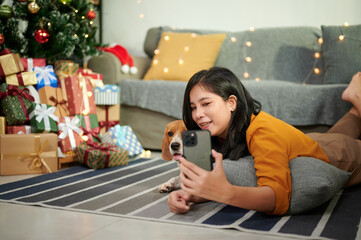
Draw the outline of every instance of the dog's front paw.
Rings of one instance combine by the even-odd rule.
[[[159,192],[162,193],[168,193],[174,190],[175,189],[175,185],[171,183],[165,183],[161,185],[158,189]]]

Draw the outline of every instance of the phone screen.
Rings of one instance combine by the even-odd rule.
[[[211,136],[209,130],[192,130],[188,131],[184,131],[182,134],[183,146],[183,154],[186,159],[194,163],[198,166],[206,170],[211,171],[212,169],[211,141]]]

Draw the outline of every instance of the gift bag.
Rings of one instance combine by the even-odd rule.
[[[129,125],[124,126],[116,125],[108,130],[104,135],[102,138],[102,142],[104,143],[108,143],[116,145],[120,147],[129,151],[129,157],[135,157],[143,152],[144,150],[133,131]]]

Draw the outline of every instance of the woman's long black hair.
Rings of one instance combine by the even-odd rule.
[[[198,125],[193,121],[190,103],[190,92],[196,84],[200,84],[201,87],[209,91],[222,97],[224,101],[228,100],[231,95],[237,96],[237,108],[232,112],[229,129],[224,143],[220,144],[217,137],[212,137],[212,147],[223,154],[224,158],[236,159],[249,154],[246,139],[246,131],[250,123],[252,114],[258,115],[261,109],[261,104],[252,97],[234,73],[225,68],[214,67],[208,70],[203,70],[198,72],[192,76],[187,85],[185,91],[183,107],[183,120],[188,130],[193,130],[200,129]]]

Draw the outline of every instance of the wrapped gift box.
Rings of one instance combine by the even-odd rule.
[[[61,117],[69,116],[68,105],[67,107],[67,102],[63,97],[63,92],[61,88],[55,88],[46,86],[38,90],[41,103],[50,105],[56,107],[56,109],[54,113],[56,116]]]
[[[4,83],[0,86],[1,98],[1,106],[6,118],[8,125],[22,125],[29,122],[29,116],[28,109],[32,104],[34,100],[34,97],[30,95],[29,91],[26,87],[10,85]]]
[[[45,67],[46,65],[46,59],[44,58],[21,58],[21,62],[24,67],[25,71],[33,71],[35,67]]]
[[[87,115],[74,115],[80,119],[80,124],[81,128],[83,131],[83,140],[89,143],[90,142],[100,142],[101,140],[99,135],[100,131],[98,119],[96,114],[91,114]]]
[[[7,126],[6,129],[6,134],[30,134],[31,132],[31,126],[29,125],[21,125],[17,126]]]
[[[21,62],[19,54],[15,54],[11,53],[9,49],[5,49],[1,52],[0,53],[0,77],[2,77],[17,73],[24,71],[24,68]]]
[[[103,79],[103,78],[102,74],[93,72],[91,69],[85,68],[87,69],[81,68],[79,68],[78,73],[79,73],[83,76],[89,79],[91,82],[94,88],[98,86],[100,86],[98,87],[104,86]]]
[[[63,92],[63,98],[67,101],[68,105],[69,115],[81,114],[96,114],[96,109],[93,90],[92,86],[89,80],[81,76],[68,76],[61,79],[61,84]]]
[[[8,83],[10,85],[23,86],[36,85],[37,83],[37,78],[35,73],[33,72],[20,72],[22,73],[18,73],[6,76],[5,79],[7,84]]]
[[[45,86],[50,86],[54,88],[57,88],[58,83],[57,85],[58,80],[57,80],[53,67],[54,66],[48,65],[44,67],[35,67],[34,70],[35,74],[36,72],[37,82],[37,88],[38,90]]]
[[[65,153],[75,150],[76,146],[80,145],[83,142],[81,137],[83,133],[79,126],[80,126],[80,120],[77,116],[73,117],[69,117],[62,117],[59,119],[58,126],[58,133],[59,145],[61,149],[62,152]]]
[[[120,98],[120,87],[116,85],[105,85],[102,87],[97,87],[94,89],[95,99],[95,104],[98,105],[113,105],[120,104],[121,99]]]
[[[102,142],[108,143],[119,146],[120,147],[129,151],[129,157],[135,157],[143,152],[144,150],[133,131],[129,125],[124,126],[116,125],[115,127],[111,128],[106,132],[102,138]]]
[[[57,144],[57,135],[52,133],[46,133],[42,134],[22,134],[18,135],[14,134],[4,135],[0,135],[0,174],[3,175],[30,174],[34,174],[52,172],[56,172],[58,169]]]
[[[99,124],[100,130],[100,134],[102,135],[112,127],[113,127],[119,124],[120,116],[120,104],[116,105],[98,105],[96,106],[97,112],[97,116]]]
[[[59,118],[56,116],[54,114],[56,108],[46,104],[41,104],[33,103],[28,109],[30,113],[29,113],[31,128],[32,126],[32,132],[36,133],[49,132],[55,132],[55,134],[58,130],[57,125],[58,120],[59,122]]]
[[[95,143],[89,144],[83,143],[75,149],[75,160],[82,164],[94,169],[98,169],[118,166],[127,165],[129,157],[128,151],[119,147],[106,143],[101,144]]]
[[[76,75],[78,74],[79,64],[77,64],[70,60],[59,60],[54,63],[54,68],[57,75],[62,73],[66,75]]]

